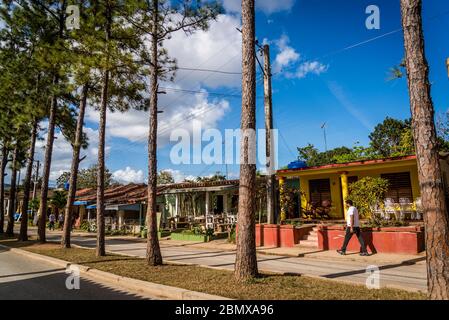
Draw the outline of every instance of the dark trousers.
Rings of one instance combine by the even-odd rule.
[[[353,235],[355,232],[356,235],[361,246],[360,252],[367,252],[366,249],[363,237],[362,236],[360,229],[360,227],[353,227],[354,233],[350,233],[352,232],[350,227],[346,227],[346,232],[343,245],[341,249],[344,253],[345,252],[348,244]]]

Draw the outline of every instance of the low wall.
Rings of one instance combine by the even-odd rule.
[[[362,228],[362,234],[368,251],[372,253],[388,253],[411,254],[417,254],[425,249],[424,242],[424,228],[421,226],[412,226],[408,227],[393,227],[371,228]],[[321,226],[318,227],[318,245],[321,250],[336,250],[341,248],[345,234],[345,226]],[[354,234],[347,247],[347,251],[360,251],[360,246],[357,238]]]
[[[263,224],[256,224],[255,229],[256,246],[259,247],[263,246],[266,247],[292,247],[297,244],[299,244],[301,239],[311,231],[315,226],[302,226],[298,227],[291,225]],[[236,238],[238,235],[238,223],[236,229]]]
[[[256,224],[256,246],[273,247],[292,247],[297,244],[299,244],[301,239],[310,232],[313,228],[313,226],[303,226],[297,227],[290,225],[264,224]]]

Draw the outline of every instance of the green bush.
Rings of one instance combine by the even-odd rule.
[[[235,225],[233,225],[229,233],[228,242],[235,244],[236,242],[236,230]]]
[[[88,221],[83,221],[80,226],[80,230],[87,231],[85,232],[89,231],[90,228],[89,223]]]
[[[361,216],[366,218],[375,216],[372,211],[372,207],[377,203],[381,203],[385,199],[385,195],[388,189],[389,184],[387,180],[382,178],[374,177],[365,177],[349,185],[349,193],[348,199],[352,200],[354,204],[358,209]]]
[[[302,224],[302,222],[300,220],[288,219],[282,222],[284,223],[281,224],[286,225],[301,226]]]

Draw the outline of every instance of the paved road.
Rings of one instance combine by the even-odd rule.
[[[314,276],[319,276],[337,280],[343,280],[358,283],[365,284],[369,275],[366,270],[370,263],[338,259],[334,260],[302,257],[288,257],[258,254],[259,270],[295,273]],[[161,244],[164,260],[182,263],[191,263],[233,270],[235,259],[235,252],[209,249],[193,248],[187,244],[171,245],[165,242]],[[380,285],[415,290],[426,291],[426,274],[425,257],[418,257],[400,264],[383,263],[378,265],[380,272]],[[146,244],[144,242],[131,240],[107,239],[107,250],[116,253],[144,257]],[[87,237],[74,236],[71,243],[91,248],[95,247],[96,239]],[[60,240],[59,235],[48,235],[49,240]]]
[[[65,273],[65,269],[59,268],[52,264],[34,260],[25,257],[19,254],[0,248],[0,300],[10,300],[23,299],[30,300],[34,299],[45,300],[125,300],[145,299],[140,296],[121,291],[118,289],[103,285],[84,278],[80,279],[80,290],[68,290],[65,283],[68,275]]]

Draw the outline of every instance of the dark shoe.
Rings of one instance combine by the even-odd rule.
[[[336,251],[341,255],[345,255],[345,251],[339,250]]]
[[[369,253],[367,252],[362,252],[361,251],[360,256],[369,256]]]

